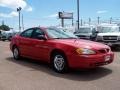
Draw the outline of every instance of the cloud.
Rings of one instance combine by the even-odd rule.
[[[100,10],[102,11],[97,11],[97,14],[101,14],[109,12],[106,10]]]
[[[18,12],[12,11],[9,15],[13,17],[14,17],[18,16]]]
[[[27,9],[28,9],[28,11],[32,11],[32,7],[27,4],[25,0],[0,0],[0,5],[1,7],[5,7],[10,8],[16,10],[16,8],[20,7],[24,10]],[[26,10],[26,11],[27,11],[27,10]]]
[[[0,17],[10,18],[12,16],[7,15],[9,14],[0,13]]]
[[[46,17],[47,18],[54,18],[58,17],[58,14],[53,14]]]
[[[18,16],[18,12],[12,11],[12,12],[7,14],[5,13],[0,13],[0,17],[9,18],[15,17]]]
[[[33,9],[31,6],[28,6],[26,9],[26,11],[30,12],[34,10]]]

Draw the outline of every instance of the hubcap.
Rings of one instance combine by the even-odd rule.
[[[17,58],[18,58],[18,55],[19,53],[17,48],[15,48],[13,52],[14,57]]]
[[[56,55],[54,58],[54,66],[58,71],[63,70],[65,64],[63,56],[59,55]]]

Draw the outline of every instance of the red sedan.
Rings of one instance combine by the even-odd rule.
[[[36,28],[31,28],[26,30],[20,34],[13,37],[11,41],[10,47],[13,54],[14,59],[18,60],[21,57],[25,57],[34,59],[44,61],[51,64],[54,70],[60,73],[66,72],[65,71],[69,68],[74,68],[79,69],[84,68],[94,68],[99,66],[106,65],[112,63],[113,59],[114,59],[114,55],[109,46],[99,43],[91,41],[79,39],[74,35],[71,33],[67,31],[62,30],[55,28],[48,28],[34,27]]]

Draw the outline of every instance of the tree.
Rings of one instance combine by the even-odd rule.
[[[5,25],[1,25],[0,28],[1,30],[8,31],[10,30],[9,26]]]

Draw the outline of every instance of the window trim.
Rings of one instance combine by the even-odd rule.
[[[46,34],[45,33],[42,29],[38,28],[34,28],[34,29],[31,36],[32,39],[37,39],[33,37],[34,34],[38,29],[44,33],[45,36]]]
[[[34,28],[29,28],[31,29],[28,29],[24,31],[19,35],[22,37],[27,38],[31,38],[32,37],[34,30]],[[30,37],[21,36],[23,35],[22,34],[30,30],[31,30],[32,30],[31,35]]]

